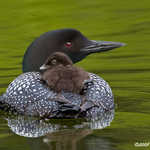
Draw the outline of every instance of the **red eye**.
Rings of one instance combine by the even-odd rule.
[[[69,48],[72,46],[72,43],[70,42],[66,42],[65,45],[68,49]]]

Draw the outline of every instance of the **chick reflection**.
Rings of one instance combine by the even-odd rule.
[[[108,139],[96,136],[94,136],[94,134],[92,130],[88,129],[77,129],[75,130],[68,130],[55,133],[51,134],[48,135],[43,138],[43,142],[47,144],[48,146],[48,150],[82,150],[80,149],[87,150],[113,150],[112,143]]]
[[[43,142],[47,144],[49,148],[49,150],[54,150],[52,149],[61,150],[77,150],[78,146],[77,148],[77,143],[85,137],[90,134],[92,134],[92,130],[88,129],[74,129],[70,130],[66,130],[58,132],[51,134],[46,135],[43,139]]]

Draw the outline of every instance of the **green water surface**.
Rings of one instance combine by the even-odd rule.
[[[22,58],[27,47],[34,39],[43,33],[51,30],[63,28],[74,28],[79,30],[90,39],[95,40],[117,41],[126,43],[127,45],[118,49],[104,53],[93,54],[75,65],[82,67],[86,70],[97,74],[105,79],[110,85],[115,97],[115,102],[117,105],[115,116],[115,118],[109,127],[101,130],[95,130],[91,133],[79,138],[80,134],[70,133],[80,139],[75,141],[73,137],[70,145],[63,145],[61,139],[52,141],[51,145],[43,142],[44,137],[32,139],[19,136],[11,132],[7,125],[7,123],[1,116],[0,123],[0,150],[41,150],[56,149],[79,150],[77,149],[94,150],[104,149],[113,150],[113,149],[120,150],[146,150],[150,149],[150,146],[146,147],[137,147],[133,145],[137,142],[141,143],[143,142],[147,143],[150,142],[150,69],[150,1],[146,0],[139,1],[137,0],[128,0],[124,1],[118,0],[64,0],[60,1],[52,0],[6,0],[0,2],[0,94],[2,94],[6,89],[9,83],[22,72]],[[71,135],[65,134],[66,137]]]

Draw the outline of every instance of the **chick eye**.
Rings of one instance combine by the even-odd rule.
[[[72,43],[70,42],[66,42],[65,45],[65,47],[69,48],[72,47]]]
[[[50,62],[54,65],[55,65],[57,61],[55,60],[57,59],[54,59]]]

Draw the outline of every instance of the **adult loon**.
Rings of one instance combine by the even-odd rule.
[[[85,95],[87,101],[84,106],[84,111],[81,115],[77,115],[79,111],[78,107],[79,108],[82,102],[82,95],[71,92],[67,92],[63,91],[61,93],[66,99],[70,101],[71,105],[64,104],[64,102],[55,101],[58,94],[54,91],[49,89],[41,80],[41,73],[39,73],[40,66],[44,63],[48,56],[54,52],[62,52],[69,56],[73,63],[77,62],[81,60],[88,55],[92,53],[110,50],[119,47],[123,46],[124,44],[116,42],[100,42],[89,40],[85,37],[78,31],[73,29],[62,29],[64,30],[59,30],[48,32],[44,34],[34,41],[29,47],[27,51],[24,56],[23,65],[23,71],[26,72],[15,79],[8,87],[6,91],[1,98],[1,103],[5,104],[12,108],[16,112],[20,114],[32,116],[39,116],[45,118],[75,118],[76,116],[81,117],[88,118],[92,119],[98,117],[100,113],[114,109],[114,100],[112,92],[107,82],[98,76],[92,73],[88,73],[91,81],[92,79],[93,84],[88,84]]]

